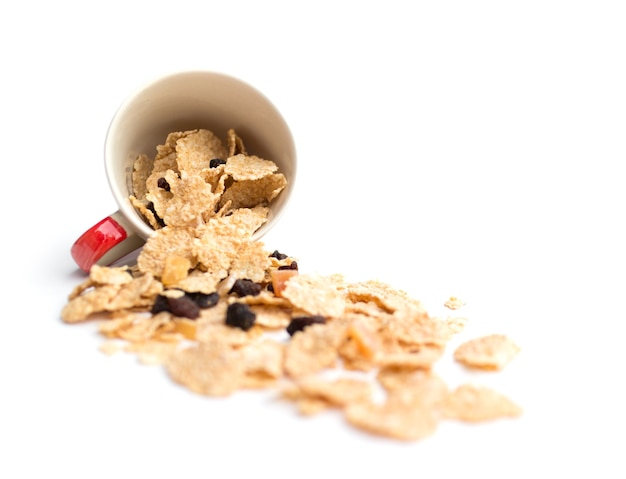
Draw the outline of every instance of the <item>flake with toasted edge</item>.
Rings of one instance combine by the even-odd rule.
[[[258,180],[264,177],[272,174],[276,172],[278,167],[274,162],[260,158],[254,155],[248,156],[242,154],[238,154],[228,158],[225,167],[225,173],[231,176],[235,181],[254,180]]]
[[[204,181],[200,176],[187,174],[183,171],[180,178],[170,170],[166,174],[165,178],[169,184],[172,197],[161,207],[161,211],[157,211],[167,225],[178,227],[197,226],[203,223],[205,214],[212,215],[219,201],[220,196],[213,193],[211,186]]]
[[[256,317],[255,324],[269,330],[281,330],[287,327],[291,319],[291,311],[280,306],[275,306],[263,304],[251,304],[250,309],[255,313]],[[253,296],[247,296],[241,300],[248,298],[253,298]],[[244,303],[248,301],[240,301]]]
[[[98,325],[98,330],[100,334],[108,338],[120,339],[119,332],[131,326],[135,316],[127,311],[125,312],[114,312],[108,320],[100,322]]]
[[[274,379],[282,378],[283,372],[284,345],[270,339],[257,341],[246,346],[241,349],[242,359],[245,371],[247,375],[251,375],[256,377],[261,376]]]
[[[257,295],[249,295],[239,298],[238,301],[243,302],[251,306],[254,305],[283,308],[287,310],[292,310],[292,305],[288,300],[284,298],[275,296],[274,294],[267,290],[263,290]]]
[[[421,302],[411,297],[404,291],[396,289],[385,283],[375,280],[363,281],[365,282],[352,283],[345,286],[345,293],[347,300],[353,303],[373,303],[386,312],[391,313],[398,311],[412,311],[416,314],[425,313],[426,310]]]
[[[425,311],[414,314],[414,312],[407,314],[402,311],[396,311],[389,320],[385,321],[385,325],[381,334],[385,337],[391,338],[396,341],[415,346],[434,345],[445,346],[454,334],[454,329],[444,320],[429,316]]]
[[[176,146],[177,162],[179,171],[184,171],[191,173],[210,167],[210,161],[215,158],[226,159],[227,150],[220,139],[212,131],[205,129],[200,129],[176,140]]]
[[[376,362],[380,367],[387,368],[403,368],[414,369],[418,368],[429,369],[443,356],[445,350],[443,346],[435,345],[423,345],[417,348],[407,348],[390,352],[376,354]]]
[[[522,409],[507,397],[488,387],[469,384],[463,384],[450,393],[443,404],[443,413],[446,418],[474,422],[487,421],[507,417],[516,417],[522,415]]]
[[[226,189],[222,195],[219,204],[221,207],[230,201],[232,209],[245,208],[249,208],[261,204],[267,204],[277,197],[287,184],[285,176],[281,173],[275,173],[256,180],[244,180],[235,182]]]
[[[116,337],[127,340],[132,343],[139,342],[144,342],[154,338],[158,330],[171,321],[171,315],[167,313],[163,314],[159,314],[152,316],[140,313],[129,313],[128,318],[131,322],[125,321],[125,326],[118,327],[115,333]]]
[[[205,272],[195,269],[185,278],[177,282],[174,286],[186,292],[198,292],[206,294],[210,294],[216,291],[220,282],[223,278],[219,275],[217,275],[213,272]]]
[[[143,217],[154,230],[158,229],[163,226],[152,210],[148,208],[144,201],[139,200],[134,196],[129,196],[129,200],[133,206]]]
[[[248,279],[254,282],[260,282],[264,280],[266,271],[269,267],[271,263],[268,252],[264,247],[263,243],[250,241],[242,244],[237,253],[230,266],[230,272],[238,278]]]
[[[224,164],[217,165],[219,166],[209,168],[205,168],[201,170],[197,173],[197,176],[201,177],[207,184],[211,186],[212,190],[215,194],[221,195],[224,191],[225,187],[225,183],[228,178],[228,175],[224,174]]]
[[[220,343],[211,342],[209,343],[201,343],[173,352],[165,361],[166,370],[172,379],[196,393],[209,396],[227,396],[240,389],[245,373],[245,365],[241,358],[241,352]]]
[[[282,297],[289,299],[294,306],[306,312],[311,315],[321,315],[327,317],[338,317],[342,315],[346,307],[345,295],[338,289],[336,279],[315,274],[300,274],[290,278],[281,294]]]
[[[458,346],[454,353],[454,359],[459,362],[469,367],[490,370],[502,370],[520,351],[520,347],[507,336],[500,334],[493,334],[469,340]]]
[[[346,331],[347,338],[352,341],[363,358],[367,360],[372,360],[381,349],[380,339],[378,338],[377,331],[377,325],[374,324],[366,318],[356,316],[358,317],[355,320],[351,321]]]
[[[170,159],[176,157],[176,145],[179,140],[187,136],[198,132],[198,129],[192,129],[194,130],[178,131],[172,132],[168,134],[163,144],[156,146],[157,154],[156,152],[154,170],[164,170],[161,166],[160,162],[164,160],[169,164]],[[169,166],[165,169],[171,168]]]
[[[90,268],[89,275],[90,279],[96,284],[114,284],[121,285],[130,283],[133,279],[127,266],[117,267],[108,267],[95,264]]]
[[[379,383],[387,392],[388,401],[393,402],[400,402],[406,404],[413,404],[417,407],[439,407],[446,398],[449,393],[449,389],[447,385],[440,376],[431,370],[421,369],[391,368],[384,368],[379,371],[377,375],[377,379]]]
[[[196,337],[197,341],[205,343],[212,343],[214,342],[238,348],[250,344],[259,338],[263,332],[261,328],[253,327],[245,331],[240,328],[228,326],[224,323],[225,315],[220,318],[220,322],[203,322],[197,325]]]
[[[75,297],[65,305],[61,313],[62,320],[69,323],[74,323],[86,320],[94,313],[105,311],[106,304],[117,294],[121,286],[117,285],[106,285],[88,290],[82,294]]]
[[[79,296],[86,291],[96,286],[96,282],[95,284],[91,277],[87,277],[87,278],[73,288],[67,298],[69,302],[70,301],[75,298]]]
[[[311,398],[317,398],[327,402],[329,405],[337,407],[344,407],[356,402],[368,401],[372,397],[373,389],[372,385],[368,380],[346,377],[341,377],[331,380],[325,379],[318,376],[307,376],[297,380],[296,383],[303,396]]]
[[[227,133],[228,153],[228,157],[231,157],[237,154],[241,154],[246,155],[246,150],[242,138],[237,134],[235,130],[231,128]]]
[[[116,294],[105,306],[105,311],[112,311],[142,307],[146,307],[152,304],[157,295],[161,293],[163,289],[162,284],[149,274],[145,274],[134,278],[131,282],[123,285]]]
[[[194,230],[191,228],[175,228],[167,226],[156,231],[146,242],[137,259],[137,264],[140,271],[144,273],[150,273],[157,277],[162,276],[166,258],[172,254],[188,258],[195,267],[195,257],[192,251],[192,243],[194,236]]]
[[[73,323],[86,320],[95,313],[101,313],[140,307],[147,307],[159,293],[162,289],[162,284],[149,275],[132,278],[130,282],[122,284],[105,284],[86,290],[68,302],[61,312],[62,320],[68,323]]]
[[[250,242],[250,235],[266,221],[267,209],[258,209],[241,209],[228,216],[212,219],[207,223],[197,229],[198,237],[191,242],[192,251],[197,255],[198,260],[203,266],[205,270],[214,272],[226,277],[231,266],[236,259],[240,248],[244,244]]]
[[[318,372],[326,368],[335,367],[339,356],[337,350],[344,337],[344,327],[327,324],[313,324],[293,335],[285,348],[285,370],[288,375],[294,378]]]
[[[152,160],[145,154],[139,154],[133,163],[132,182],[132,192],[135,197],[142,199],[145,197],[147,190],[146,183],[153,166]]]
[[[371,401],[350,404],[344,410],[347,421],[356,427],[371,433],[400,440],[419,440],[431,436],[437,430],[438,418],[434,408],[417,407],[413,404],[396,401],[388,401],[382,404]]]

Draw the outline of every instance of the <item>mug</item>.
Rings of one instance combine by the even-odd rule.
[[[110,265],[141,248],[154,231],[131,203],[133,162],[139,154],[154,155],[156,146],[162,144],[169,133],[204,128],[210,130],[225,141],[228,129],[234,129],[243,140],[247,151],[251,154],[273,161],[288,180],[285,189],[269,205],[270,211],[267,222],[254,233],[253,240],[259,239],[275,224],[282,214],[294,187],[297,163],[295,146],[291,131],[280,112],[266,96],[246,82],[225,74],[207,71],[184,71],[161,77],[140,88],[124,101],[113,116],[105,138],[104,159],[106,176],[112,193],[118,205],[118,210],[98,222],[79,237],[71,248],[71,255],[81,270],[88,272],[93,264]]]

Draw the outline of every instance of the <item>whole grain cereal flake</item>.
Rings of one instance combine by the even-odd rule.
[[[212,131],[205,129],[199,129],[188,134],[176,140],[175,148],[177,157],[177,162],[179,171],[186,171],[189,173],[197,172],[203,169],[210,168],[211,160],[216,159],[225,159],[228,152],[221,140]]]
[[[493,334],[469,340],[461,344],[454,352],[454,359],[459,362],[469,367],[490,370],[501,370],[521,351],[520,347],[507,336],[500,334]]]
[[[488,387],[470,384],[463,384],[450,393],[443,404],[443,415],[449,419],[455,419],[470,422],[478,422],[491,420],[508,417],[516,417],[522,415],[522,408],[507,397]]]
[[[451,296],[443,305],[449,309],[454,310],[460,309],[465,304],[462,300],[457,297],[453,296]]]
[[[237,350],[225,345],[215,342],[201,343],[173,352],[167,359],[165,363],[166,369],[172,379],[195,393],[210,396],[227,396],[240,389],[245,373],[245,365],[241,358],[241,353]]]
[[[346,307],[346,302],[344,294],[337,288],[337,278],[318,275],[316,274],[299,274],[289,279],[286,284],[285,288],[282,292],[282,297],[287,298],[295,306],[311,315],[317,315],[335,317],[342,315]]]
[[[250,180],[257,180],[273,173],[277,171],[278,167],[274,162],[260,158],[254,155],[248,156],[242,154],[238,154],[228,158],[226,164],[224,172],[232,177],[235,181]]]
[[[438,425],[438,416],[435,409],[426,407],[417,407],[413,404],[393,401],[388,401],[381,404],[370,400],[353,403],[347,406],[344,410],[345,417],[349,423],[356,427],[373,434],[384,436],[395,439],[410,441],[422,439],[434,434]]]

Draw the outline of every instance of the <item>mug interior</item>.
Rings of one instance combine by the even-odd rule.
[[[136,229],[139,235],[147,239],[154,231],[143,219],[130,203],[128,197],[132,190],[132,174],[133,162],[138,155],[143,153],[152,159],[156,153],[156,146],[163,143],[169,132],[203,128],[209,129],[225,141],[228,129],[233,128],[241,136],[248,152],[275,162],[287,180],[287,186],[270,206],[270,218],[255,234],[253,238],[258,239],[274,224],[283,211],[294,186],[296,171],[296,151],[292,135],[283,117],[274,105],[259,91],[242,81],[224,74],[198,71],[180,73],[159,79],[132,95],[121,105],[110,124],[105,143],[105,166],[109,184],[118,204],[120,210]]]

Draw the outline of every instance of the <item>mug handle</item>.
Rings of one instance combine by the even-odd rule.
[[[78,238],[71,248],[72,258],[83,271],[88,272],[94,264],[108,266],[139,248],[146,242],[136,232],[132,226],[118,210],[116,212],[104,218],[89,229]]]

